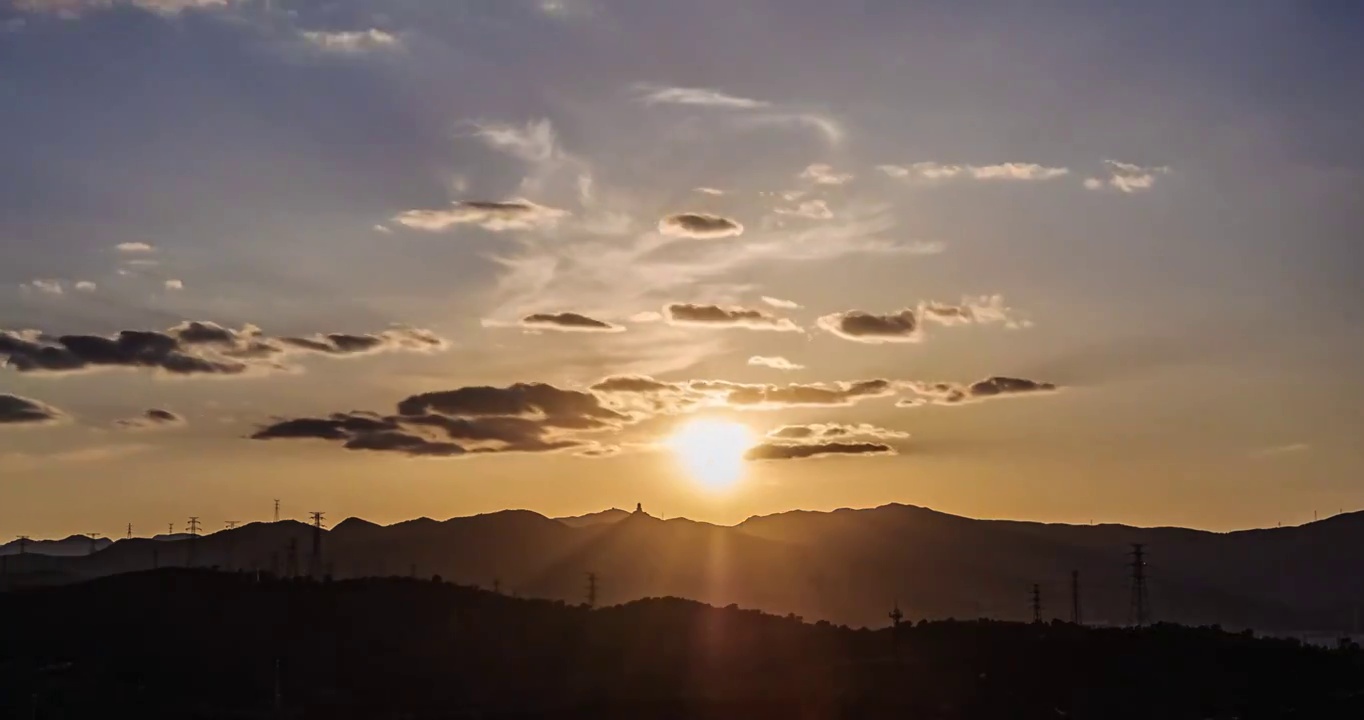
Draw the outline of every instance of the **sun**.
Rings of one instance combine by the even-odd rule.
[[[682,425],[667,442],[667,446],[674,452],[681,464],[698,483],[710,489],[719,490],[731,487],[741,479],[744,472],[745,454],[755,443],[751,428],[737,422],[713,419],[697,419]]]

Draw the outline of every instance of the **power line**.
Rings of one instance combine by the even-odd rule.
[[[1083,619],[1080,590],[1080,574],[1078,570],[1073,570],[1071,574],[1071,601],[1072,605],[1071,614],[1071,623],[1078,625],[1083,625]]]
[[[1133,543],[1131,556],[1132,584],[1131,592],[1130,621],[1138,628],[1143,627],[1148,623],[1149,601],[1146,578],[1145,544]]]

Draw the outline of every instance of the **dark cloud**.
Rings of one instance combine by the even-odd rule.
[[[799,332],[800,327],[788,319],[774,316],[762,310],[737,307],[723,307],[716,305],[704,305],[675,303],[664,307],[665,315],[669,322],[676,325],[719,327],[737,327],[758,330],[766,330],[788,332]]]
[[[555,224],[569,213],[563,210],[539,205],[528,200],[518,199],[509,201],[467,201],[454,203],[450,208],[435,210],[408,210],[391,218],[394,222],[410,228],[435,232],[445,230],[455,224],[473,224],[490,231],[527,230]]]
[[[1053,383],[1001,376],[995,376],[966,385],[949,382],[907,382],[906,386],[930,403],[949,405],[980,401],[995,398],[1031,394],[1055,392],[1059,388]],[[907,407],[920,403],[902,400],[896,406]]]
[[[428,331],[408,328],[358,335],[338,333],[308,337],[268,338],[250,324],[236,331],[210,322],[189,321],[163,331],[122,331],[113,336],[69,335],[54,337],[35,331],[0,331],[0,356],[5,356],[5,366],[20,372],[63,373],[109,367],[144,368],[176,375],[241,375],[250,372],[288,370],[281,357],[292,353],[316,353],[341,357],[383,352],[409,351],[422,352],[445,348],[445,341]]]
[[[920,338],[919,325],[915,310],[905,309],[896,313],[885,315],[872,314],[857,310],[823,316],[817,320],[818,326],[831,333],[848,340],[867,343],[915,342]]]
[[[745,227],[736,220],[716,215],[701,213],[680,213],[667,216],[661,219],[658,226],[659,232],[667,236],[703,239],[717,239],[741,235]]]
[[[825,442],[824,443],[798,444],[766,443],[752,447],[744,456],[749,460],[781,460],[806,459],[834,455],[882,455],[895,454],[895,449],[888,445],[879,443],[855,443]]]
[[[589,388],[595,391],[609,393],[644,393],[670,391],[679,391],[684,388],[680,385],[658,381],[646,376],[609,376]]]
[[[56,423],[65,419],[66,415],[56,408],[39,401],[10,394],[0,394],[0,425],[32,425]]]
[[[731,383],[724,381],[694,381],[688,386],[691,390],[720,400],[731,406],[748,409],[772,409],[784,407],[822,407],[851,405],[864,399],[887,396],[895,392],[894,382],[882,379],[844,382],[828,384],[805,384],[771,385]]]
[[[149,409],[140,416],[118,420],[114,423],[117,427],[129,430],[138,430],[164,428],[179,426],[186,424],[186,420],[181,416],[171,411],[160,409]]]
[[[604,406],[593,393],[565,390],[544,384],[518,384],[504,388],[470,387],[412,396],[398,403],[398,414],[389,415],[361,412],[339,413],[323,418],[300,418],[283,420],[259,429],[251,438],[261,440],[308,438],[340,442],[345,449],[393,452],[414,456],[443,457],[506,452],[549,452],[567,449],[587,450],[597,447],[597,443],[574,434],[621,426],[630,418]]]
[[[564,331],[589,332],[620,332],[625,328],[580,314],[571,312],[563,312],[554,314],[540,313],[528,315],[520,321],[523,326],[541,329]]]
[[[852,425],[835,423],[818,423],[802,425],[789,425],[776,428],[768,433],[769,438],[784,440],[812,440],[857,437],[867,437],[881,439],[904,439],[909,437],[908,433],[865,424]]]

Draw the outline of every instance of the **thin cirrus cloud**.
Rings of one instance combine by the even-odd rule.
[[[1109,187],[1128,194],[1149,190],[1153,187],[1158,176],[1169,174],[1171,170],[1169,166],[1145,166],[1108,159],[1104,159],[1104,164],[1108,174],[1107,178],[1090,177],[1083,182],[1085,188],[1098,191]]]
[[[760,356],[756,355],[750,357],[746,363],[751,366],[764,367],[777,370],[790,371],[804,369],[805,366],[795,363],[784,357],[780,356]]]
[[[705,213],[693,213],[689,212],[669,215],[659,220],[658,231],[665,236],[681,238],[706,239],[719,239],[740,236],[744,231],[744,227],[740,222],[726,217]]]
[[[789,300],[768,296],[761,296],[761,301],[775,308],[786,309],[797,309],[801,308],[801,304]]]
[[[1010,329],[1026,328],[1032,325],[1031,321],[1020,317],[1018,312],[1005,304],[1001,294],[964,297],[960,303],[954,304],[932,301],[921,303],[918,309],[918,318],[924,322],[931,322],[946,326],[974,324],[982,325],[993,324],[1001,324]]]
[[[0,331],[0,356],[5,358],[4,367],[23,373],[46,374],[67,374],[106,368],[142,369],[177,376],[231,376],[298,370],[286,360],[296,354],[317,354],[335,357],[351,357],[384,352],[432,352],[446,348],[445,340],[428,331],[410,328],[395,329],[373,334],[334,333],[307,337],[269,337],[250,324],[238,330],[203,321],[188,321],[164,331],[125,330],[112,337],[93,335],[65,335],[56,337],[37,331]]]
[[[941,181],[967,179],[981,181],[1042,181],[1055,179],[1069,175],[1069,168],[1049,167],[1034,163],[1009,162],[993,165],[946,164],[930,161],[905,165],[881,165],[877,168],[890,177],[902,179],[916,179],[928,181]]]
[[[559,313],[535,313],[522,318],[520,324],[525,328],[552,330],[566,332],[622,332],[626,328],[573,312],[561,312]]]
[[[792,108],[783,108],[773,102],[733,95],[715,89],[669,86],[641,83],[634,86],[637,101],[649,106],[668,105],[686,106],[724,111],[736,128],[806,128],[815,130],[831,144],[838,144],[846,136],[843,128],[836,120],[820,114]]]
[[[56,295],[60,295],[64,294],[64,288],[61,280],[54,279],[34,279],[20,286],[25,290],[30,290],[46,294]]]
[[[392,221],[409,228],[431,232],[439,232],[459,224],[471,224],[493,232],[529,230],[554,224],[567,215],[568,211],[539,205],[526,199],[515,199],[508,201],[467,201],[457,202],[447,209],[427,210],[417,209],[405,211],[393,217]]]
[[[22,12],[54,14],[66,18],[75,18],[87,12],[107,9],[116,6],[111,0],[16,0],[15,7]],[[174,15],[192,9],[226,8],[232,0],[126,0],[126,4],[144,10],[164,15]]]
[[[918,342],[921,338],[920,328],[915,309],[905,309],[895,313],[880,315],[857,310],[827,315],[818,318],[816,322],[817,326],[832,334],[847,340],[869,344]]]
[[[23,426],[55,424],[64,421],[66,417],[65,413],[52,406],[40,401],[11,394],[0,394],[0,426]]]
[[[775,316],[763,310],[739,307],[730,307],[684,303],[675,303],[665,306],[664,311],[665,317],[670,324],[684,326],[735,328],[786,332],[798,332],[802,329],[791,320]]]

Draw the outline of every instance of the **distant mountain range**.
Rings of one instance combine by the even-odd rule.
[[[1124,624],[1131,618],[1131,544],[1145,544],[1150,617],[1160,620],[1284,631],[1344,631],[1353,629],[1364,603],[1364,513],[1344,514],[1303,526],[1227,533],[1114,525],[1080,526],[963,518],[915,506],[889,505],[873,509],[820,512],[798,511],[752,518],[732,528],[615,509],[580,517],[553,519],[528,511],[510,511],[439,521],[423,518],[383,527],[354,517],[322,532],[300,522],[255,523],[190,540],[118,540],[90,554],[88,537],[81,552],[43,555],[30,543],[27,555],[6,557],[0,568],[8,585],[67,582],[159,566],[200,566],[351,577],[417,574],[500,590],[505,593],[580,602],[585,599],[588,572],[595,576],[598,604],[613,604],[645,597],[678,596],[720,606],[731,604],[854,626],[881,626],[896,603],[908,618],[966,618],[1031,619],[1031,587],[1040,585],[1043,617],[1070,619],[1072,570],[1078,572],[1082,618],[1091,623]],[[64,548],[79,549],[80,536],[57,542]],[[320,541],[320,562],[314,560],[313,539]]]

